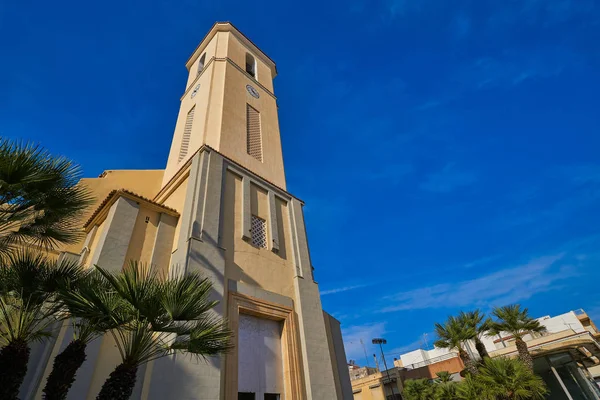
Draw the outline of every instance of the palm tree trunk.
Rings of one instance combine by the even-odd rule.
[[[475,340],[475,346],[477,351],[482,359],[482,360],[490,356],[485,346],[482,342],[478,337],[475,337],[474,342]]]
[[[464,349],[460,348],[459,349],[459,356],[463,362],[464,365],[466,370],[472,374],[477,374],[477,368],[475,364],[469,355]]]
[[[519,356],[519,358],[525,365],[530,371],[533,371],[533,359],[528,349],[527,344],[520,338],[515,339],[515,343]]]
[[[136,377],[138,366],[126,363],[122,363],[115,368],[103,385],[101,391],[95,400],[128,400],[132,394],[136,381]]]
[[[61,400],[66,399],[68,393],[75,379],[76,373],[86,359],[86,355],[85,351],[87,346],[86,342],[80,339],[77,339],[70,342],[68,346],[59,354],[55,357],[52,371],[48,378],[45,386],[43,390],[45,400]]]
[[[7,400],[14,400],[18,399],[19,390],[27,371],[27,366],[30,354],[30,349],[26,341],[21,339],[17,339],[8,344],[0,350],[0,399]]]

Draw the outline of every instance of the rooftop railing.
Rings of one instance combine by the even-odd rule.
[[[404,366],[404,368],[412,370],[413,369],[421,368],[422,367],[440,362],[446,360],[458,357],[458,353],[449,353],[444,355],[425,360],[420,362],[407,365]]]

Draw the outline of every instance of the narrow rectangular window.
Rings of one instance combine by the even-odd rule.
[[[262,142],[260,120],[260,115],[259,111],[258,111],[248,104],[247,105],[247,153],[258,160],[262,162]]]
[[[255,394],[256,393],[246,392],[238,392],[238,400],[254,400],[256,399]]]
[[[251,54],[247,53],[246,54],[246,72],[252,76],[254,78],[256,78],[256,62],[254,58]]]
[[[192,127],[195,109],[195,105],[188,113],[186,119],[184,130],[179,153],[178,161],[182,161],[186,156],[188,152],[189,146]]]
[[[280,400],[280,394],[270,393],[265,393],[264,396],[264,400]]]
[[[261,248],[267,248],[267,234],[266,221],[263,219],[255,215],[251,215],[251,241],[254,246]]]
[[[198,64],[197,75],[201,75],[199,74],[203,71],[205,62],[206,54],[205,52],[201,57]]]

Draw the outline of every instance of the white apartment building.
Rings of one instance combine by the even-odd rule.
[[[545,381],[551,392],[549,399],[564,400],[575,399],[600,400],[600,390],[594,382],[595,375],[600,373],[600,332],[584,310],[576,310],[552,317],[544,316],[537,319],[548,331],[540,335],[536,333],[525,335],[524,339],[534,359],[534,371]],[[419,349],[403,354],[394,362],[396,367],[403,368],[409,379],[431,375],[431,371],[440,370],[436,366],[451,365],[450,360],[458,360],[457,352],[435,347],[431,349]],[[517,355],[514,337],[504,332],[499,335],[485,336],[481,338],[491,357],[507,356],[512,357]],[[473,359],[480,359],[473,342],[466,343],[465,349]],[[449,371],[458,375],[457,370]]]

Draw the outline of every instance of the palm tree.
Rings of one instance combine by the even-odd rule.
[[[537,376],[523,363],[519,359],[501,358],[486,358],[476,378],[487,393],[493,396],[492,398],[500,400],[531,400],[544,399],[547,392],[546,386],[541,378]]]
[[[438,383],[445,383],[452,382],[453,380],[453,378],[451,374],[447,371],[441,371],[436,373],[437,378],[436,381]]]
[[[435,387],[434,400],[457,400],[457,389],[459,385],[455,382],[448,382],[438,383]]]
[[[77,184],[80,176],[80,167],[66,158],[53,156],[39,146],[26,143],[14,142],[0,137],[0,256],[4,256],[25,244],[30,244],[44,248],[52,248],[61,242],[66,244],[76,242],[80,237],[80,230],[76,229],[83,211],[91,202],[91,198],[86,188]]]
[[[403,396],[407,400],[429,400],[433,399],[434,394],[435,390],[434,384],[428,379],[415,379],[413,380],[407,380],[404,384]]]
[[[59,308],[54,300],[56,293],[60,287],[68,282],[76,282],[81,277],[81,269],[76,263],[52,261],[41,254],[22,251],[7,254],[7,264],[0,268],[0,347],[0,399],[16,399],[23,380],[26,375],[30,352],[30,342],[43,340],[51,336],[51,328],[59,316]]]
[[[135,384],[137,371],[140,365],[178,351],[191,353],[200,357],[212,356],[224,353],[231,347],[230,340],[231,333],[227,328],[225,322],[210,313],[219,302],[208,300],[213,285],[206,279],[195,273],[180,277],[167,279],[159,277],[153,270],[138,263],[132,262],[119,273],[112,273],[96,266],[110,288],[109,293],[100,294],[93,290],[61,291],[61,299],[68,307],[73,316],[90,320],[101,320],[108,317],[114,321],[116,327],[109,331],[114,338],[122,360],[105,382],[96,399],[101,400],[127,400],[131,395]]]
[[[437,379],[435,379],[435,387],[434,400],[456,400],[456,395],[457,383],[453,381],[453,376],[447,371],[441,371],[436,373]]]
[[[485,346],[481,340],[481,337],[485,335],[491,326],[491,319],[487,317],[479,310],[468,312],[460,312],[459,319],[471,329],[467,330],[474,335],[469,338],[475,342],[476,349],[482,359],[490,356]]]
[[[528,369],[533,370],[533,359],[523,338],[527,333],[542,333],[546,331],[546,327],[542,325],[536,320],[530,317],[527,308],[521,309],[519,304],[495,308],[492,314],[498,319],[490,324],[490,335],[498,335],[505,331],[515,338],[515,344],[520,358]]]
[[[463,324],[461,320],[451,315],[447,320],[444,325],[437,323],[435,325],[435,329],[438,339],[434,344],[436,347],[445,348],[458,351],[460,357],[468,371],[472,373],[477,373],[477,369],[468,353],[462,347],[464,342],[469,338],[473,336],[473,328]]]
[[[456,386],[456,398],[460,400],[497,400],[495,396],[488,391],[487,388],[482,385],[480,381],[477,377],[477,375],[468,375]]]
[[[76,287],[66,286],[59,292],[58,301],[62,300],[62,293],[73,291],[86,291],[88,296],[101,296],[104,307],[104,313],[99,313],[99,319],[82,319],[72,318],[71,321],[74,337],[63,351],[55,357],[52,370],[43,390],[45,400],[65,400],[74,381],[77,372],[86,359],[86,353],[87,345],[93,340],[99,337],[108,330],[116,328],[115,321],[111,317],[120,304],[121,300],[115,292],[111,290],[106,281],[97,271],[87,274],[83,280],[82,278]]]

